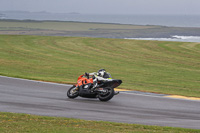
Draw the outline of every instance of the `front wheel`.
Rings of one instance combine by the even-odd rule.
[[[78,88],[74,85],[67,91],[67,96],[70,98],[75,98],[79,96]]]
[[[114,89],[110,87],[106,87],[103,89],[107,91],[105,92],[100,93],[98,98],[99,98],[100,101],[109,101],[114,95]]]

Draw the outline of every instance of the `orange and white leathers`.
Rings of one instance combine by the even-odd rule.
[[[107,78],[104,78],[100,76],[98,76],[96,72],[92,72],[94,73],[89,73],[89,76],[94,76],[93,81],[93,86],[91,90],[92,91],[96,88],[98,84],[97,85],[98,81],[107,81],[111,79]]]
[[[89,76],[94,76],[96,80],[101,81],[107,81],[111,79],[109,78],[104,78],[100,76],[98,76],[96,72],[92,72],[94,73],[89,73]]]

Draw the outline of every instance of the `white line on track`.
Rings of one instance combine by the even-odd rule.
[[[71,86],[73,85],[66,84],[56,83],[50,82],[40,81],[27,79],[16,78],[4,76],[0,76],[1,77],[7,78],[10,79],[15,79],[23,81],[29,81],[38,83],[42,83],[55,85],[66,86]]]
[[[126,92],[122,91],[124,92],[120,92],[120,93],[132,95],[138,95],[143,96],[156,97],[160,97],[164,98],[164,97],[159,95],[155,95],[143,94],[134,93]]]
[[[189,101],[193,101],[200,102],[200,100],[198,99],[182,98],[180,98],[176,97],[178,98],[174,97],[170,97],[170,95],[163,96],[159,95],[155,95],[143,94],[132,93],[126,92],[122,91],[124,92],[119,92],[121,93],[131,95],[137,95],[142,96],[155,97],[159,98],[172,99],[180,100]]]

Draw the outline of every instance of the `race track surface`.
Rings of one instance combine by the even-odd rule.
[[[66,92],[71,85],[66,85],[35,81],[11,78],[0,76],[0,112],[9,112],[24,113],[40,115],[49,116],[54,116],[63,117],[84,119],[89,120],[97,120],[117,122],[152,125],[178,127],[200,129],[200,101],[190,100],[176,99],[159,96],[152,95],[138,94],[126,92],[122,92],[116,96],[108,102],[101,102],[97,99],[90,99],[82,98],[70,99],[66,97]]]

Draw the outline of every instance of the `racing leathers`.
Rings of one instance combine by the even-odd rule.
[[[95,72],[91,73],[88,73],[90,74],[88,75],[93,77],[93,88],[92,86],[91,91],[92,93],[97,86],[98,84],[98,81],[107,81],[111,78],[107,77],[105,79],[104,75],[103,77],[101,76],[97,76],[99,75]],[[107,73],[106,72],[106,74],[107,74]]]

